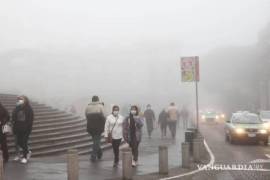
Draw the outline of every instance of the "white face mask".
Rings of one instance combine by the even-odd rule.
[[[120,111],[113,111],[113,115],[116,116],[118,116],[119,112]]]
[[[131,114],[134,115],[138,114],[137,113],[137,111],[135,110],[131,110]]]
[[[18,100],[16,104],[17,105],[19,106],[20,105],[24,104],[24,100]]]

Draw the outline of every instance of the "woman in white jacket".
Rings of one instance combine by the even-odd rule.
[[[119,114],[119,110],[120,110],[119,106],[115,105],[112,109],[112,114],[109,115],[106,120],[104,133],[105,135],[105,137],[108,143],[112,143],[114,155],[114,162],[113,167],[117,167],[119,162],[119,149],[123,136],[123,127],[124,117]]]

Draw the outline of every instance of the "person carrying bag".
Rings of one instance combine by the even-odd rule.
[[[111,143],[113,148],[114,156],[114,160],[113,167],[118,167],[119,161],[119,149],[121,142],[123,138],[123,127],[124,117],[118,113],[120,109],[119,106],[114,105],[112,109],[112,114],[111,114],[106,118],[105,129],[104,129],[106,141],[107,143]]]

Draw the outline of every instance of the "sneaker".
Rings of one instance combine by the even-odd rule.
[[[16,155],[13,160],[14,161],[19,161],[20,159],[21,158],[17,155]]]
[[[29,149],[29,151],[27,155],[27,159],[28,161],[31,157],[32,153]]]
[[[136,167],[137,163],[136,165],[136,161],[132,160],[132,167]]]
[[[102,159],[103,153],[101,150],[98,152],[97,158],[100,160]]]
[[[22,164],[26,164],[27,163],[27,159],[25,158],[24,157],[21,161]]]
[[[96,161],[96,156],[91,156],[90,159],[93,163],[94,162]]]

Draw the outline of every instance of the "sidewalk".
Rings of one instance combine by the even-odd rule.
[[[180,145],[184,140],[184,132],[181,126],[178,130],[176,141],[173,141],[170,137],[170,133],[168,130],[167,138],[161,139],[159,129],[155,129],[153,136],[150,140],[148,137],[146,132],[144,132],[143,139],[140,145],[139,154],[139,166],[136,168],[134,168],[134,175],[142,175],[151,173],[158,172],[158,145],[164,145],[168,146],[169,152],[169,168],[173,168],[181,166],[181,152]],[[5,167],[5,180],[13,180],[17,179],[24,180],[67,180],[66,171],[66,158],[64,155],[57,157],[33,158],[26,166],[16,162],[9,162]],[[104,152],[104,156],[102,160],[95,163],[92,163],[89,159],[90,156],[80,156],[80,180],[87,180],[91,179],[96,180],[100,180],[116,178],[121,177],[122,173],[122,166],[121,162],[118,168],[113,168],[113,155],[112,150],[108,150]]]

